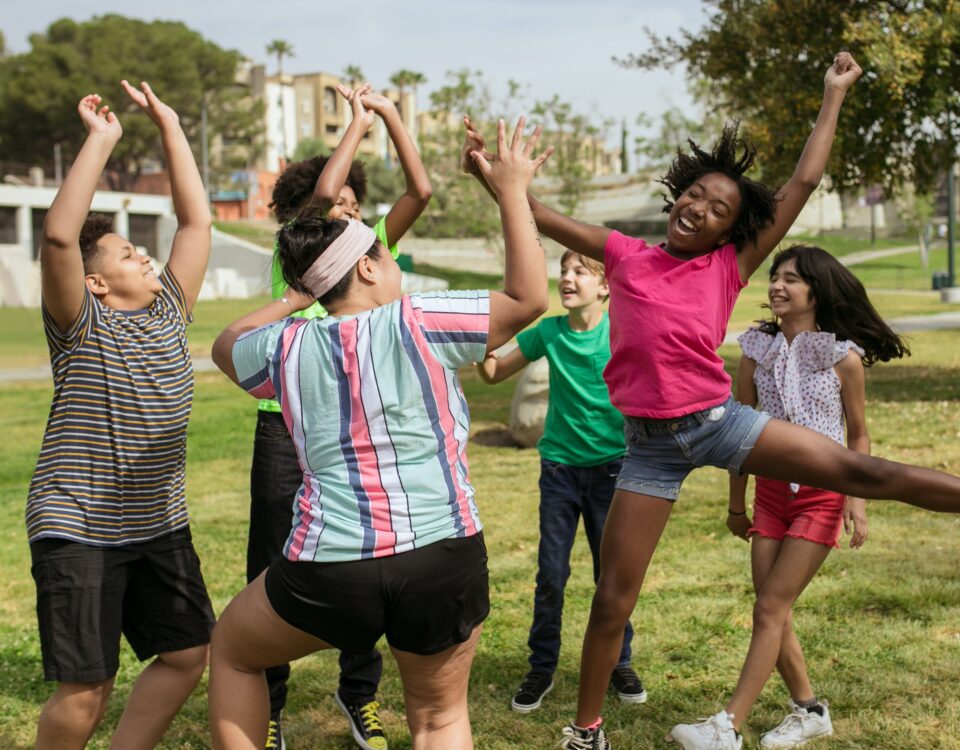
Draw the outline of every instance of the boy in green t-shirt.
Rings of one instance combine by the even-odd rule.
[[[540,495],[540,537],[533,620],[528,640],[530,669],[512,699],[512,709],[525,714],[536,709],[553,686],[552,677],[558,663],[564,590],[570,572],[569,557],[581,515],[592,554],[595,583],[600,573],[600,541],[625,449],[622,415],[611,405],[602,372],[610,357],[609,320],[603,309],[609,293],[602,264],[569,250],[562,255],[559,291],[567,315],[546,318],[517,336],[518,347],[501,359],[492,353],[477,367],[481,378],[491,385],[512,376],[532,361],[546,356],[549,364],[549,399],[544,433],[537,446],[541,456]],[[648,695],[630,664],[632,627],[626,624],[620,659],[610,679],[622,703],[643,703]]]

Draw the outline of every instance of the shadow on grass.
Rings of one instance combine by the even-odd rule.
[[[520,448],[522,447],[515,441],[507,428],[501,426],[499,427],[493,427],[480,430],[470,437],[470,442],[489,447],[499,447]]]

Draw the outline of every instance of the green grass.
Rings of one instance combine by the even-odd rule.
[[[214,227],[219,230],[257,244],[268,249],[272,249],[274,245],[276,227],[268,224],[260,223],[252,223],[244,221],[214,221]]]
[[[797,605],[796,624],[818,693],[831,700],[837,735],[814,747],[840,749],[960,748],[960,682],[957,677],[960,618],[959,518],[922,513],[893,503],[871,504],[870,538],[864,550],[835,552]],[[716,712],[732,689],[749,640],[751,604],[748,548],[724,530],[726,479],[723,472],[706,468],[691,475],[656,555],[635,613],[634,661],[650,692],[649,704],[623,708],[611,699],[603,712],[615,748],[669,748],[663,737],[673,724]],[[505,439],[513,381],[487,388],[468,370],[462,378],[474,421],[469,460],[489,548],[492,609],[471,675],[471,716],[478,749],[554,748],[560,727],[574,716],[580,643],[592,593],[589,554],[581,537],[575,544],[563,626],[563,645],[556,687],[540,711],[525,718],[509,711],[509,699],[525,670],[537,546],[538,453],[511,447]],[[23,522],[23,505],[49,405],[50,384],[30,381],[0,392],[0,424],[5,444],[0,459],[0,639],[0,746],[18,750],[29,748],[38,710],[52,690],[41,678],[32,581]],[[256,404],[219,375],[200,374],[189,435],[188,492],[194,535],[217,612],[243,585],[249,467]],[[912,337],[913,358],[868,370],[868,419],[876,454],[960,473],[960,332],[927,332]],[[344,720],[332,701],[338,671],[334,653],[306,657],[294,666],[286,724],[290,748],[353,749]],[[176,720],[161,748],[208,748],[204,681]],[[410,749],[396,664],[387,655],[380,693],[387,734],[395,750]],[[756,747],[759,732],[780,721],[787,696],[778,679],[772,679],[746,726],[748,747]],[[111,706],[90,747],[104,749],[140,666],[126,647]],[[195,335],[213,329],[248,303],[206,303],[198,307]],[[736,347],[722,348],[731,368],[735,366]]]
[[[916,245],[916,239],[907,237],[889,237],[879,238],[872,244],[868,238],[864,238],[845,235],[809,235],[801,234],[788,236],[783,242],[784,246],[795,244],[807,244],[822,247],[838,257],[852,253],[890,248]]]

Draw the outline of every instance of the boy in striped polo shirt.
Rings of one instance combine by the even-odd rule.
[[[40,252],[44,327],[50,350],[54,387],[52,406],[27,501],[26,520],[31,550],[45,679],[59,683],[39,717],[36,748],[83,748],[103,716],[119,664],[119,640],[122,632],[141,660],[155,657],[137,679],[113,737],[112,747],[154,747],[203,674],[214,617],[191,539],[184,496],[186,432],[193,394],[193,376],[185,329],[202,283],[209,255],[211,218],[203,185],[177,114],[157,98],[145,82],[137,89],[122,81],[128,95],[158,127],[166,158],[178,226],[166,269],[158,276],[128,240],[114,233],[110,218],[87,214],[101,174],[122,133],[121,124],[96,93],[81,100],[78,110],[88,136],[45,218]]]

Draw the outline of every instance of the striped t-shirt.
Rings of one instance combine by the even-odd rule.
[[[28,496],[26,518],[29,541],[53,537],[101,546],[117,546],[155,538],[188,525],[184,488],[187,425],[192,404],[193,374],[185,327],[189,319],[182,290],[170,271],[164,271],[159,277],[163,288],[148,310],[114,311],[86,290],[79,316],[68,332],[61,332],[45,308],[42,315],[51,358],[54,391],[50,414]]]
[[[456,369],[484,357],[488,333],[489,297],[485,290],[406,295],[395,302],[351,316],[304,319],[289,318],[245,334],[234,344],[233,359],[241,387],[257,398],[277,398],[300,460],[304,481],[292,501],[292,528],[283,552],[289,560],[335,562],[393,555],[449,538],[471,536],[482,529],[468,476],[466,449],[469,430],[469,414]]]

